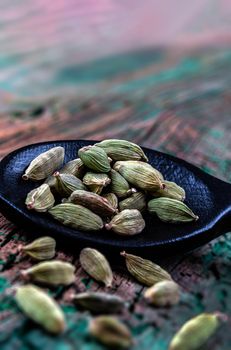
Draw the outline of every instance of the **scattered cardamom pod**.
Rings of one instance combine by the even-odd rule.
[[[113,217],[111,221],[110,222],[105,224],[105,228],[108,230],[111,230],[116,233],[120,235],[127,236],[138,234],[143,230],[145,226],[145,222],[141,214],[138,210],[134,209],[125,209]]]
[[[130,186],[126,179],[118,172],[113,169],[112,169],[110,173],[111,177],[111,191],[119,197],[119,198],[123,198],[128,196],[136,192],[136,189],[132,188],[130,188]]]
[[[64,159],[64,148],[62,147],[55,147],[41,154],[32,161],[22,177],[25,180],[32,180],[37,181],[42,180],[53,174],[58,168],[60,168],[63,163]]]
[[[20,271],[23,278],[31,280],[35,282],[41,283],[53,286],[60,285],[68,285],[74,282],[75,278],[75,266],[69,263],[57,260],[49,261],[39,263],[35,265],[30,268]]]
[[[174,305],[178,303],[180,298],[180,292],[179,285],[173,281],[165,280],[157,283],[152,286],[145,291],[144,296],[147,301],[156,306],[167,306]]]
[[[50,192],[50,187],[46,184],[42,184],[42,185],[28,193],[25,203],[27,207],[27,209],[32,210],[34,210],[38,212],[45,212],[47,211],[54,206],[55,202],[55,199],[51,191]]]
[[[113,193],[108,193],[101,196],[106,199],[107,199],[109,203],[110,203],[113,208],[117,209],[118,207],[118,200],[117,196]]]
[[[62,333],[65,329],[66,325],[64,313],[54,299],[51,297],[41,289],[35,286],[28,284],[29,285],[19,286],[16,291],[15,299],[20,309],[31,319],[42,327],[49,332],[56,334]]]
[[[56,184],[56,189],[59,194],[64,197],[67,197],[71,195],[71,193],[75,191],[76,190],[87,190],[87,189],[81,180],[74,176],[75,175],[67,174],[63,174],[59,172],[55,172],[53,176],[55,177],[57,181]]]
[[[160,197],[165,197],[175,199],[180,201],[184,201],[185,199],[185,192],[183,188],[179,186],[174,182],[167,181],[163,181],[163,183],[165,186],[165,188],[164,189],[160,189],[152,193],[152,196],[157,198]]]
[[[99,143],[96,144],[96,146],[103,148],[109,157],[111,157],[114,161],[139,160],[148,161],[148,159],[141,148],[136,144],[126,140],[112,139],[107,139],[109,140],[104,140]]]
[[[153,286],[154,284],[163,280],[172,280],[171,276],[169,275],[167,271],[166,271],[158,265],[149,260],[141,258],[141,257],[135,255],[129,254],[128,255],[125,251],[120,253],[120,255],[125,257],[126,265],[129,272],[141,283],[148,286]]]
[[[227,321],[227,316],[223,314],[219,313],[203,313],[186,322],[181,328],[175,335],[172,340],[169,346],[169,350],[196,350],[202,347],[216,331],[220,325],[220,321]]]
[[[74,303],[78,306],[79,306],[94,313],[104,313],[102,314],[111,313],[117,313],[121,312],[124,308],[125,307],[125,303],[121,297],[115,295],[111,295],[107,293],[99,292],[84,292],[86,293],[81,293],[74,295],[73,295],[72,299]]]
[[[49,210],[49,213],[57,220],[63,224],[72,228],[81,230],[86,231],[97,231],[102,229],[104,225],[102,219],[97,215],[88,209],[80,205],[69,203],[63,203],[56,206]]]
[[[129,197],[119,202],[119,207],[120,211],[122,211],[126,209],[136,209],[142,212],[143,211],[146,209],[146,197],[144,193],[140,192],[135,192],[137,193],[134,193]]]
[[[137,161],[117,161],[114,165],[113,169],[119,172],[128,182],[134,186],[146,191],[151,191],[153,192],[160,189],[165,187],[160,177],[159,172],[155,169],[149,164],[143,162]]]
[[[104,255],[97,250],[96,249],[88,248],[83,248],[80,254],[80,263],[83,269],[92,277],[96,280],[105,284],[106,287],[111,287],[112,285],[113,276],[111,268],[108,261],[107,260]]]
[[[22,251],[31,257],[36,260],[47,260],[51,259],[55,256],[55,252],[56,242],[53,238],[48,236],[44,236],[35,240],[29,244],[24,246],[19,247],[19,251],[21,247]]]
[[[71,174],[78,178],[82,178],[82,175],[83,177],[85,171],[85,167],[81,159],[79,158],[72,160],[66,163],[60,171],[60,173],[62,173]]]
[[[76,190],[78,191],[74,191],[68,199],[68,202],[81,205],[89,209],[93,212],[99,215],[104,216],[110,216],[118,212],[118,210],[112,207],[108,200],[102,197],[97,194],[89,192],[82,190]]]
[[[177,223],[186,222],[197,221],[199,217],[192,212],[192,211],[187,205],[180,201],[170,198],[163,197],[159,198],[153,199],[148,202],[148,210],[150,214],[156,214],[159,218],[161,220],[165,222]]]
[[[95,146],[86,146],[78,150],[78,156],[80,157],[84,164],[86,166],[90,169],[95,170],[93,171],[105,173],[109,172],[111,168],[110,165],[107,154],[106,153],[102,148]]]
[[[110,184],[111,180],[108,176],[109,175],[101,173],[87,172],[83,178],[83,183],[87,186],[95,185],[99,185],[105,187],[109,184]]]
[[[133,339],[130,330],[122,323],[117,319],[111,316],[98,316],[90,321],[89,328],[89,333],[94,337],[100,342],[106,346],[116,348],[114,349],[121,348],[129,348],[133,343]]]

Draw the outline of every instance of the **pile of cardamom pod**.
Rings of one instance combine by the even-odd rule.
[[[25,180],[46,181],[27,195],[26,204],[28,209],[33,209],[39,212],[47,212],[64,225],[83,231],[97,231],[102,229],[111,230],[117,234],[124,236],[129,236],[137,234],[143,231],[145,224],[142,214],[147,210],[151,215],[155,215],[165,222],[176,223],[196,221],[198,218],[184,202],[186,191],[175,183],[165,180],[162,174],[148,163],[147,157],[139,146],[126,140],[109,139],[98,143],[81,148],[78,152],[78,158],[70,161],[63,166],[65,151],[63,147],[55,147],[40,155],[32,161],[21,178]]]
[[[28,317],[50,333],[57,334],[65,332],[67,324],[65,315],[58,303],[44,290],[31,283],[46,285],[48,287],[72,285],[75,281],[75,266],[67,262],[56,260],[44,261],[55,257],[56,241],[51,237],[41,237],[27,245],[19,246],[19,251],[40,262],[21,272],[21,276],[27,283],[16,287],[15,299],[18,306]],[[86,273],[97,281],[104,284],[107,292],[94,292],[88,291],[76,294],[69,295],[68,303],[74,303],[80,312],[84,310],[90,311],[88,329],[89,334],[108,348],[120,349],[131,348],[134,342],[131,330],[115,314],[123,313],[127,308],[127,304],[123,298],[109,293],[109,288],[114,286],[113,274],[110,264],[104,255],[96,249],[85,248],[80,252],[79,261],[82,268]],[[144,292],[143,296],[146,302],[156,307],[167,307],[177,304],[180,299],[180,287],[172,278],[170,274],[158,265],[151,261],[122,251],[121,255],[125,258],[125,262],[128,272],[140,283],[148,287]],[[227,321],[227,316],[218,312],[201,314],[186,322],[173,337],[169,345],[168,350],[194,350],[198,349],[215,333],[222,321]]]

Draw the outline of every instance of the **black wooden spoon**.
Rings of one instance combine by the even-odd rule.
[[[71,245],[76,244],[76,248],[84,246],[98,247],[107,252],[126,249],[130,252],[155,256],[155,253],[159,256],[189,251],[206,243],[231,229],[231,185],[207,174],[198,168],[182,160],[160,152],[144,148],[144,151],[149,158],[149,162],[161,172],[167,180],[174,181],[186,190],[186,203],[199,217],[199,221],[185,224],[170,224],[161,222],[157,217],[145,215],[146,227],[141,234],[130,237],[121,237],[109,231],[93,232],[82,232],[63,226],[47,214],[42,214],[27,210],[24,203],[27,193],[32,189],[38,186],[38,183],[22,180],[22,175],[25,169],[33,159],[41,153],[55,146],[63,146],[65,150],[65,162],[76,158],[78,149],[84,146],[95,143],[97,141],[78,140],[76,141],[59,141],[40,143],[21,148],[11,153],[0,162],[0,211],[11,221],[41,235],[49,234],[55,237],[60,241]]]

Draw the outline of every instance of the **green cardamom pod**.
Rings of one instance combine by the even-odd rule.
[[[105,150],[105,151],[109,157],[113,159],[114,161],[139,160],[148,161],[148,159],[141,148],[136,144],[126,140],[112,139],[108,139],[96,144],[96,146],[100,147]]]
[[[97,194],[82,190],[76,190],[78,191],[74,191],[68,199],[68,202],[81,205],[89,209],[93,212],[99,215],[104,216],[111,216],[117,212],[119,210],[117,210],[111,206],[111,205],[107,199],[102,197]]]
[[[185,190],[174,182],[167,181],[163,181],[163,183],[165,186],[165,188],[164,189],[160,189],[156,191],[151,194],[152,196],[157,198],[160,197],[165,197],[175,199],[180,201],[184,201],[185,199]]]
[[[54,286],[59,285],[68,285],[74,282],[75,278],[75,266],[69,263],[57,260],[49,261],[39,263],[35,265],[30,268],[21,271],[21,274],[24,279],[28,279],[34,282],[42,283],[48,285]]]
[[[136,189],[132,188],[130,188],[130,186],[126,179],[118,172],[113,169],[112,169],[110,173],[111,179],[111,183],[110,187],[112,192],[113,193],[120,198],[123,198],[128,196],[136,192]]]
[[[88,209],[80,205],[69,203],[63,203],[56,206],[49,210],[49,213],[57,220],[63,224],[78,230],[89,231],[97,231],[102,229],[104,225],[102,219],[97,215]]]
[[[71,174],[78,178],[82,178],[82,175],[83,177],[85,171],[85,167],[81,159],[79,158],[72,160],[66,163],[60,171],[60,173]]]
[[[202,347],[213,335],[217,330],[220,324],[220,321],[227,321],[227,316],[223,314],[219,313],[203,313],[186,322],[175,335],[172,340],[169,346],[169,350],[196,350]]]
[[[106,287],[111,287],[112,285],[113,276],[111,268],[108,261],[107,260],[104,255],[97,250],[96,249],[88,248],[83,248],[80,254],[80,263],[83,269],[92,277],[96,280],[105,284]]]
[[[44,236],[35,240],[29,244],[24,246],[19,247],[19,250],[21,250],[25,253],[31,257],[36,260],[47,260],[51,259],[55,256],[55,252],[56,242],[53,238],[48,236]]]
[[[129,348],[133,343],[133,339],[130,330],[122,323],[117,319],[111,316],[98,316],[90,321],[89,329],[89,333],[94,337],[100,342],[107,347],[111,347],[116,349],[121,348]]]
[[[149,260],[141,258],[141,257],[135,255],[129,254],[128,255],[125,251],[120,253],[121,255],[125,257],[126,265],[129,272],[141,283],[148,286],[153,286],[154,284],[163,280],[172,280],[172,279],[168,272],[166,271],[158,265]]]
[[[105,187],[109,184],[110,184],[111,180],[108,176],[109,175],[101,173],[87,172],[83,178],[83,183],[87,186],[95,185],[99,185]]]
[[[63,332],[66,327],[65,317],[63,312],[55,300],[46,293],[41,289],[35,286],[28,284],[29,285],[19,286],[16,291],[15,299],[19,307],[28,317],[41,326],[46,330],[54,334],[58,334]]]
[[[152,192],[164,188],[164,184],[163,184],[158,171],[149,164],[143,162],[137,161],[117,161],[114,165],[114,170],[118,171],[128,182],[134,186],[146,191],[150,191]]]
[[[25,203],[27,207],[27,209],[32,210],[34,210],[38,212],[45,212],[47,211],[54,206],[55,202],[55,199],[53,195],[50,190],[50,187],[46,184],[42,184],[42,185],[28,193]]]
[[[159,218],[161,220],[165,222],[177,223],[186,222],[197,221],[199,217],[195,215],[189,207],[185,204],[180,201],[174,199],[163,197],[159,198],[153,199],[148,202],[148,210],[150,214],[156,214]]]
[[[147,289],[144,294],[145,299],[150,303],[156,306],[162,307],[167,306],[174,305],[178,303],[180,298],[180,292],[179,285],[173,281],[164,280],[157,283],[153,286]]]
[[[106,173],[110,171],[111,167],[110,168],[110,163],[108,157],[106,153],[102,148],[95,146],[86,146],[78,150],[78,156],[80,157],[83,162],[85,166],[94,171],[99,172]]]
[[[113,208],[117,209],[118,207],[118,200],[117,196],[113,193],[108,193],[101,196],[106,199],[107,199]]]
[[[74,303],[82,308],[90,311],[94,313],[104,313],[102,314],[111,313],[117,313],[121,312],[124,308],[125,307],[125,303],[121,297],[115,295],[111,295],[107,293],[99,292],[86,292],[84,293],[80,293],[72,296],[72,299]]]
[[[32,161],[22,177],[25,180],[32,180],[37,181],[42,180],[53,174],[56,170],[60,168],[63,163],[64,159],[64,148],[62,147],[55,147],[41,154]]]
[[[82,181],[73,175],[69,174],[61,174],[60,172],[56,172],[55,174],[54,172],[54,177],[55,177],[57,181],[56,184],[56,189],[59,194],[64,197],[67,197],[71,195],[71,193],[75,191],[76,190],[86,190],[86,188]]]
[[[140,211],[141,212],[145,210],[146,208],[146,197],[144,193],[140,192],[135,192],[137,193],[134,193],[129,197],[119,202],[119,207],[120,211],[122,211],[126,209],[136,209]]]
[[[138,234],[143,230],[145,226],[145,222],[141,214],[138,210],[134,209],[125,209],[113,217],[111,221],[110,222],[105,224],[105,227],[107,230],[111,230],[116,233],[120,235],[127,236]]]

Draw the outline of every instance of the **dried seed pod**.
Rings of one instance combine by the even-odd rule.
[[[102,219],[97,215],[88,209],[80,205],[69,203],[63,203],[56,206],[49,210],[49,213],[57,220],[63,224],[78,230],[89,231],[97,231],[102,229],[104,225]]]
[[[83,178],[83,182],[86,186],[97,185],[105,187],[109,184],[110,184],[111,180],[107,174],[100,173],[88,172],[87,172]]]
[[[147,162],[148,160],[147,156],[146,156],[141,148],[136,144],[129,141],[116,139],[108,139],[96,144],[96,146],[100,147],[105,150],[105,151],[109,157],[110,157],[115,161],[137,160],[142,160]]]
[[[165,186],[165,188],[163,189],[158,190],[152,193],[152,196],[157,198],[160,197],[165,197],[175,199],[180,201],[184,201],[185,199],[185,190],[174,182],[167,181],[163,181],[163,183]]]
[[[113,169],[112,169],[110,173],[111,179],[111,191],[115,194],[120,198],[123,198],[128,196],[136,192],[136,189],[132,188],[130,188],[129,184],[125,178],[119,173]]]
[[[110,287],[112,286],[113,274],[110,266],[109,263],[103,254],[98,251],[98,250],[90,248],[83,248],[80,254],[80,263],[83,269],[92,277],[96,280],[105,284],[105,286]]]
[[[59,285],[68,285],[74,282],[75,278],[75,266],[69,263],[57,260],[49,261],[39,263],[35,265],[30,268],[20,271],[23,278],[31,280],[35,282],[42,283],[48,285],[54,286]]]
[[[42,184],[42,185],[28,193],[25,203],[27,207],[27,209],[32,210],[34,210],[38,212],[45,212],[47,211],[54,206],[55,202],[55,199],[53,195],[50,190],[50,187],[46,184]]]
[[[111,221],[108,223],[104,225],[107,230],[111,230],[119,235],[128,236],[134,235],[139,233],[143,230],[145,226],[145,222],[141,214],[138,210],[134,209],[125,209],[113,217]]]
[[[93,212],[99,215],[104,216],[110,216],[118,212],[118,210],[112,207],[108,200],[102,197],[97,194],[89,192],[82,190],[76,190],[78,191],[74,191],[68,199],[68,202],[81,205],[89,209]]]
[[[175,335],[172,340],[169,346],[169,350],[196,350],[202,347],[216,331],[220,325],[220,321],[227,321],[227,316],[220,313],[203,313],[186,322],[181,328]]]
[[[147,289],[144,294],[145,299],[152,304],[156,306],[167,306],[174,305],[178,303],[180,298],[180,292],[179,285],[173,281],[164,280],[157,283],[153,286]]]
[[[143,162],[137,161],[117,161],[114,166],[114,170],[118,171],[128,182],[134,186],[146,191],[155,191],[165,187],[162,182],[162,178],[161,180],[159,172],[155,169],[149,164]]]
[[[73,295],[72,299],[73,301],[76,305],[81,307],[94,313],[104,313],[102,314],[111,313],[117,313],[121,312],[124,308],[125,307],[125,303],[121,297],[115,295],[111,295],[107,293],[99,292],[84,292],[86,293],[81,293],[74,295]]]
[[[45,236],[35,240],[29,244],[21,247],[21,250],[25,253],[31,257],[36,260],[48,260],[53,258],[55,254],[56,241],[51,237],[47,236]]]
[[[153,199],[148,202],[148,210],[150,214],[156,214],[159,218],[161,220],[165,222],[177,223],[186,222],[197,221],[199,217],[195,215],[189,207],[185,204],[180,201],[174,199],[163,197],[159,198]]]
[[[127,327],[117,319],[111,316],[98,316],[90,321],[89,330],[90,334],[103,344],[108,347],[119,348],[129,348],[133,343],[132,335]]]
[[[127,254],[125,251],[120,253],[121,255],[125,257],[126,265],[129,272],[141,283],[148,286],[153,286],[154,284],[163,280],[169,280],[171,281],[172,279],[168,272],[166,271],[158,265],[149,260],[141,258],[141,257],[130,254]]]
[[[60,172],[56,172],[55,174],[54,172],[54,177],[55,177],[57,181],[56,184],[56,189],[59,194],[64,197],[67,197],[71,195],[71,193],[75,191],[76,190],[87,190],[87,189],[81,180],[77,178],[73,175],[69,174],[61,174]]]
[[[49,332],[56,334],[62,333],[65,329],[66,325],[64,313],[54,299],[51,297],[41,289],[35,286],[29,284],[27,285],[18,287],[16,291],[15,299],[20,309],[31,319],[42,327]]]
[[[106,199],[107,199],[113,208],[117,209],[118,207],[118,200],[117,196],[113,193],[108,193],[101,196]]]
[[[62,166],[64,159],[64,148],[62,147],[55,147],[41,154],[32,161],[22,177],[25,181],[30,179],[36,181],[42,180],[53,174],[55,170],[56,170]]]
[[[72,160],[66,163],[60,171],[60,173],[71,174],[78,178],[82,178],[82,175],[83,177],[85,171],[85,167],[81,159],[79,158]]]
[[[119,207],[120,211],[122,211],[126,209],[136,209],[142,212],[143,211],[146,209],[146,197],[144,193],[140,192],[135,192],[137,193],[134,193],[129,197],[123,200],[119,203]]]
[[[106,152],[101,148],[96,146],[87,146],[82,148],[78,150],[78,155],[86,166],[90,169],[95,170],[93,171],[99,172],[106,173],[110,171],[110,163],[107,156]]]

